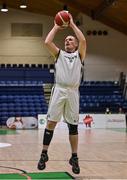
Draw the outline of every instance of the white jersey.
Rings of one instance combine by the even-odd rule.
[[[79,120],[79,93],[78,88],[80,84],[81,77],[81,73],[82,65],[78,50],[73,53],[68,53],[62,50],[60,50],[58,57],[55,64],[56,72],[56,83],[52,90],[49,106],[47,116],[47,120],[49,120],[58,122],[61,120],[62,114],[64,118],[64,121],[74,125],[77,125]]]
[[[60,50],[60,52],[56,61],[55,66],[56,70],[55,79],[56,84],[60,85],[61,86],[65,86],[74,87],[78,88],[80,84],[81,76],[81,71],[82,65],[78,50],[73,53],[68,53],[62,50]]]

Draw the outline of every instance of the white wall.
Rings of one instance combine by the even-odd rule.
[[[85,66],[86,64],[85,71],[85,79],[88,80],[117,80],[119,76],[119,73],[123,71],[127,74],[127,36],[107,26],[96,21],[93,21],[90,17],[86,16],[83,16],[83,25],[80,27],[84,33],[85,35],[87,30],[107,30],[108,32],[108,36],[86,36],[87,42],[87,52]],[[82,16],[82,14],[79,15]]]
[[[53,60],[44,45],[43,41],[53,25],[53,18],[47,16],[30,13],[23,11],[16,10],[10,9],[8,13],[4,13],[0,12],[0,63],[53,63]],[[117,80],[121,71],[127,72],[127,53],[126,49],[127,45],[127,36],[108,27],[98,22],[93,20],[87,16],[80,14],[83,18],[83,25],[79,27],[85,35],[87,30],[108,30],[109,34],[108,36],[86,36],[87,41],[87,53],[85,61],[85,80]],[[11,37],[11,23],[20,23],[18,22],[25,23],[42,23],[43,27],[43,37]],[[72,33],[71,29],[67,29],[58,33],[54,41],[62,48],[63,44],[62,43],[64,38],[68,33]]]
[[[50,17],[44,15],[40,15],[31,13],[28,13],[24,11],[19,10],[9,9],[8,13],[4,13],[0,12],[0,59],[0,63],[49,63],[53,63],[53,60],[50,55],[48,51],[45,47],[43,42],[47,34],[50,30],[52,28],[54,19]],[[11,23],[39,23],[43,25],[43,36],[41,37],[15,37],[11,36]],[[56,40],[61,47],[61,38],[58,33],[57,37],[56,35]],[[66,34],[67,30],[66,30],[64,34]]]
[[[47,27],[46,23],[47,21],[49,25],[50,24],[52,23],[49,23],[50,20],[49,17],[28,13],[22,11],[14,10],[10,9],[8,13],[0,13],[0,59],[0,63],[36,63],[47,62],[47,58],[49,55],[48,51],[47,50],[44,46],[42,40],[42,38],[34,37],[12,37],[11,34],[11,23],[42,23],[44,28],[43,29],[43,36],[44,34],[44,37],[48,30]]]

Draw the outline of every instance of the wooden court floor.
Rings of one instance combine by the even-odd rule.
[[[49,149],[49,161],[47,162],[47,166],[44,172],[67,172],[77,179],[127,179],[127,135],[125,130],[111,129],[87,129],[83,128],[79,128],[79,161],[81,169],[81,173],[78,175],[72,174],[71,167],[68,162],[71,153],[68,138],[68,130],[65,128],[56,128],[53,139],[51,145]],[[42,147],[42,141],[43,129],[41,130],[18,130],[13,134],[0,135],[0,143],[10,143],[11,145],[10,147],[6,147],[0,148],[0,173],[17,173],[18,170],[12,169],[15,168],[20,169],[30,173],[33,172],[41,172],[37,168],[37,163],[39,159]]]

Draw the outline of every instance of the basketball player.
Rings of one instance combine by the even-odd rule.
[[[54,23],[54,26],[47,36],[45,40],[45,43],[47,47],[51,53],[55,58],[55,64],[56,74],[55,84],[52,90],[50,102],[48,111],[47,116],[47,124],[44,132],[43,143],[43,147],[40,160],[39,160],[38,164],[38,168],[39,170],[43,170],[46,166],[46,162],[48,161],[48,153],[47,153],[49,145],[53,136],[54,129],[56,125],[58,121],[60,121],[62,114],[68,126],[69,132],[69,139],[71,147],[72,155],[69,161],[69,163],[72,167],[73,174],[74,173],[79,174],[80,172],[80,168],[79,166],[77,153],[78,147],[78,131],[79,109],[79,88],[81,76],[81,70],[85,56],[86,52],[86,42],[85,38],[83,34],[80,30],[75,24],[71,15],[70,16],[70,22],[69,26],[74,32],[76,36],[76,37],[70,35],[65,38],[65,51],[64,51],[60,49],[55,45],[53,41],[56,34],[59,30],[63,30],[61,27]]]

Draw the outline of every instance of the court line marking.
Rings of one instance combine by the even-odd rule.
[[[27,178],[27,180],[31,180],[31,177],[27,175],[27,171],[17,168],[10,167],[8,166],[0,166],[0,168],[3,168],[16,170],[22,172],[22,174],[18,173],[18,174]]]

